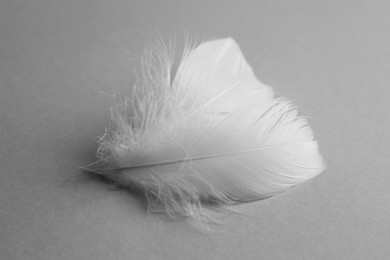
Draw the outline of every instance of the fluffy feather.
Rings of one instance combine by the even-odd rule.
[[[204,217],[203,208],[211,203],[222,205],[258,200],[274,195],[309,179],[320,173],[324,168],[323,160],[319,153],[311,130],[304,118],[297,116],[297,111],[291,103],[283,98],[274,98],[272,88],[261,83],[256,77],[233,39],[228,38],[201,43],[195,49],[187,45],[173,81],[171,77],[173,58],[173,49],[171,45],[167,47],[161,42],[152,45],[141,59],[141,75],[130,96],[114,105],[111,110],[112,122],[101,139],[97,154],[104,166],[93,171],[102,175],[121,186],[138,188],[145,193],[150,211],[163,211],[172,216],[183,216]]]

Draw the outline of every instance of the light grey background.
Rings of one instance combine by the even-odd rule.
[[[153,259],[390,259],[390,177],[389,173],[390,111],[390,1],[312,1],[283,1],[125,1],[78,1],[2,0],[0,4],[0,166],[0,259]],[[165,38],[175,33],[180,47],[186,32],[204,39],[232,36],[238,42],[259,79],[275,88],[278,94],[294,100],[303,115],[308,116],[328,166],[325,172],[311,181],[271,199],[241,206],[242,215],[231,215],[211,234],[202,233],[187,221],[171,222],[155,215],[146,215],[143,202],[125,192],[110,190],[107,185],[96,180],[80,177],[77,168],[92,162],[96,148],[95,138],[103,132],[108,119],[109,97],[97,93],[125,93],[134,81],[133,71],[138,65],[135,58],[142,53],[143,47],[157,31]]]

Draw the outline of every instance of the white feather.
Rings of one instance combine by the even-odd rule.
[[[199,217],[203,215],[202,209],[207,203],[228,204],[257,200],[274,195],[311,178],[323,171],[324,165],[311,130],[304,118],[297,116],[297,111],[289,102],[282,98],[274,99],[272,88],[260,83],[247,63],[235,41],[229,38],[205,42],[194,48],[187,46],[173,82],[170,78],[173,60],[172,46],[167,47],[161,42],[154,44],[141,59],[142,69],[138,85],[134,89],[129,97],[115,105],[111,110],[112,124],[100,141],[98,156],[105,166],[94,171],[122,186],[135,187],[144,191],[151,211],[164,211],[171,215],[178,215]]]

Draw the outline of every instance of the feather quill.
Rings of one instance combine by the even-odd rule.
[[[137,84],[129,96],[114,104],[111,110],[112,119],[110,125],[100,140],[97,155],[104,166],[92,170],[123,187],[134,187],[143,191],[148,201],[148,209],[153,212],[165,212],[171,216],[181,216],[204,217],[204,208],[210,205],[226,205],[257,200],[269,197],[286,190],[315,176],[324,170],[324,162],[319,152],[311,130],[305,118],[298,116],[296,108],[285,98],[274,98],[273,89],[259,81],[246,61],[237,43],[231,38],[203,42],[195,48],[187,44],[174,79],[171,79],[173,59],[173,45],[165,46],[161,40],[152,45],[141,58],[141,73]]]

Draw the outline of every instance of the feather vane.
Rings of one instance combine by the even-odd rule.
[[[114,105],[111,109],[112,121],[104,136],[102,136],[97,154],[106,167],[94,171],[122,186],[140,188],[147,196],[149,210],[155,212],[163,211],[173,216],[185,216],[202,217],[204,207],[210,202],[226,205],[257,200],[269,197],[302,183],[323,171],[325,166],[306,119],[297,115],[297,109],[285,98],[275,98],[272,88],[263,84],[257,79],[236,42],[230,38],[201,43],[194,48],[187,45],[175,76],[172,81],[173,46],[166,47],[162,42],[155,43],[141,58],[141,72],[139,79],[130,96]]]

